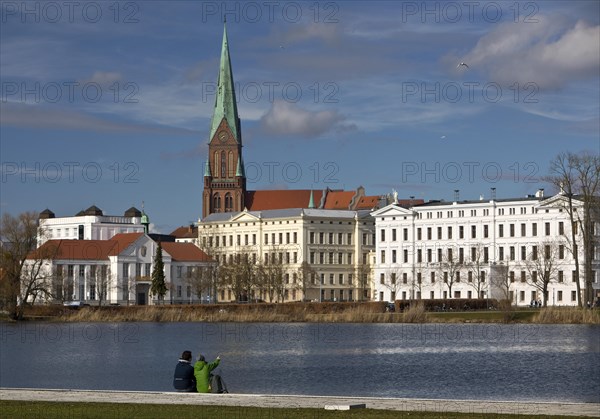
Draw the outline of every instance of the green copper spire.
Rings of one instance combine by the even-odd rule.
[[[311,209],[315,208],[314,203],[313,191],[311,189],[310,197],[309,201],[308,208],[312,208]]]
[[[206,177],[210,177],[212,176],[210,166],[210,164],[208,158],[205,165],[204,176]]]
[[[236,176],[237,177],[245,177],[245,172],[244,165],[242,160],[242,156],[240,155],[237,163]]]
[[[225,23],[224,25],[221,57],[217,88],[214,111],[211,123],[211,128],[209,141],[212,140],[218,127],[224,117],[237,142],[241,144],[241,136],[233,78],[229,53],[227,35]]]

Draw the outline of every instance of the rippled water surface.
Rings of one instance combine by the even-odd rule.
[[[218,371],[224,378],[231,392],[252,393],[365,396],[499,400],[536,400],[600,402],[600,327],[577,325],[438,325],[360,324],[168,323],[89,323],[67,324],[28,323],[24,324],[0,324],[0,387],[17,387],[135,390],[171,390],[172,373],[181,351],[191,349],[195,357],[199,350],[211,359],[220,353],[222,361]]]

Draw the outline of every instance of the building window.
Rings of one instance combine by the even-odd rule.
[[[559,222],[558,227],[559,232],[557,232],[561,235],[564,235],[564,222],[560,221],[562,222]]]
[[[564,273],[561,269],[559,272],[558,270],[558,281],[559,283],[563,283],[564,281]]]
[[[550,235],[550,224],[551,223],[547,222],[545,224],[545,235],[548,236]]]
[[[408,230],[409,229],[405,228],[403,230],[403,240],[408,240]]]
[[[450,225],[447,229],[447,231],[448,239],[452,239],[452,228]]]
[[[384,242],[385,240],[385,229],[381,229],[381,241]]]
[[[521,246],[521,260],[526,260],[526,246]]]
[[[501,223],[498,227],[498,231],[499,237],[504,237],[504,227]]]
[[[514,237],[515,235],[515,228],[514,224],[510,224],[509,227],[509,233],[510,237]]]
[[[564,259],[564,253],[565,255],[564,249],[565,251],[565,246],[563,245],[559,245],[559,259]]]
[[[230,193],[226,193],[225,198],[225,211],[227,212],[231,212],[233,209],[233,199],[231,194]]]
[[[385,282],[385,275],[384,273],[380,273],[380,284],[384,284]]]
[[[428,227],[427,230],[427,240],[431,240],[432,238],[432,231],[431,227]]]
[[[392,250],[392,263],[396,263],[397,262],[396,257],[396,250]]]
[[[532,226],[532,236],[537,236],[537,223],[533,223]]]
[[[403,251],[403,263],[408,263],[408,251],[409,250],[405,249]]]
[[[392,241],[396,241],[396,229],[392,229]]]
[[[485,225],[483,226],[484,230],[483,232],[484,238],[488,238],[489,234],[489,229],[488,225]]]
[[[471,226],[471,238],[476,238],[476,226]]]
[[[459,226],[459,239],[464,239],[464,226]]]
[[[385,262],[385,250],[381,250],[381,259],[380,263],[384,264]]]
[[[521,223],[521,237],[525,237],[526,235],[526,225],[525,223]]]
[[[499,260],[502,261],[504,260],[504,247],[499,247],[498,250]]]

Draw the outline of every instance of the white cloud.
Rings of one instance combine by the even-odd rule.
[[[10,102],[0,104],[0,125],[23,127],[37,129],[53,129],[104,132],[143,132],[160,134],[165,133],[184,135],[198,135],[192,131],[165,126],[114,121],[107,118],[83,113],[62,108],[51,108],[44,106]]]
[[[312,112],[304,109],[294,104],[283,101],[275,101],[272,105],[271,109],[260,119],[261,127],[266,134],[280,135],[301,136],[313,138],[332,130],[340,130],[353,129],[353,126],[344,125],[342,122],[345,118],[336,111],[318,111]]]
[[[481,38],[475,47],[462,59],[469,64],[472,70],[486,75],[492,81],[507,85],[511,85],[517,82],[521,84],[531,82],[536,84],[542,89],[560,89],[573,81],[590,79],[597,77],[600,71],[600,26],[592,26],[582,20],[573,23],[561,17],[539,16],[537,23],[505,23]]]

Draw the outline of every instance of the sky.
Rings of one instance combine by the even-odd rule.
[[[493,187],[498,198],[522,197],[543,187],[549,195],[554,189],[543,181],[552,159],[562,151],[600,153],[600,1],[457,2],[393,1],[256,2],[144,1],[1,1],[0,16],[0,212],[17,213],[50,209],[58,216],[70,216],[95,204],[107,215],[120,215],[131,206],[146,210],[155,232],[166,233],[200,219],[203,179],[225,16],[242,132],[248,189],[354,189],[363,185],[370,196],[398,192],[399,198],[453,199],[458,189],[460,199],[489,199]]]

